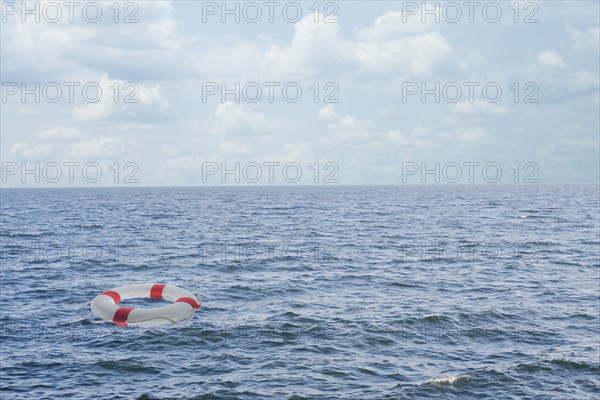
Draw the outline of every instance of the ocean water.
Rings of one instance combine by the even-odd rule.
[[[0,398],[5,399],[193,399],[595,399],[600,397],[599,308],[600,263],[599,186],[472,186],[140,188],[22,189],[1,190],[1,228],[2,250],[0,305],[1,375]],[[100,292],[131,282],[171,283],[199,293],[204,304],[187,325],[152,328],[119,327],[96,319],[87,302]],[[124,301],[133,306],[157,306],[157,300]]]

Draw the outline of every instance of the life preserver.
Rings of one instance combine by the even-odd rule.
[[[91,301],[91,310],[97,316],[105,320],[111,320],[116,324],[122,326],[154,326],[169,323],[175,323],[191,318],[196,310],[200,308],[201,304],[195,295],[189,291],[172,285],[146,283],[126,285],[102,292]],[[135,298],[165,299],[174,303],[162,307],[150,308],[139,308],[119,307],[118,303],[122,300]]]

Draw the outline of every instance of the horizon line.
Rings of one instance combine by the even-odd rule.
[[[261,188],[284,188],[301,187],[306,188],[321,187],[325,188],[342,187],[397,187],[406,186],[415,187],[424,186],[433,187],[437,186],[452,187],[458,187],[481,186],[485,187],[504,186],[520,186],[524,187],[547,186],[600,186],[600,181],[596,182],[565,182],[543,183],[401,183],[379,184],[264,184],[260,185],[236,184],[210,185],[135,185],[131,184],[107,186],[97,186],[93,185],[83,186],[10,186],[8,187],[0,186],[0,190],[41,189],[130,189],[137,188],[141,189],[148,188],[250,188],[254,187]]]

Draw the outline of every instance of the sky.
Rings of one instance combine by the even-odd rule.
[[[491,184],[598,183],[600,143],[599,55],[599,1],[544,1],[424,2],[402,1],[199,2],[187,1],[1,2],[1,131],[2,187],[267,185],[284,184]]]

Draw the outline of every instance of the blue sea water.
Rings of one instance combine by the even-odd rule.
[[[10,189],[1,190],[1,289],[0,293],[1,399],[237,399],[597,399],[600,395],[599,309],[600,277],[600,194],[598,186],[467,186],[142,188]],[[203,305],[187,325],[148,328],[120,327],[97,320],[86,303],[100,292],[130,282],[171,283],[200,293]],[[156,300],[124,301],[133,306],[157,306]]]

